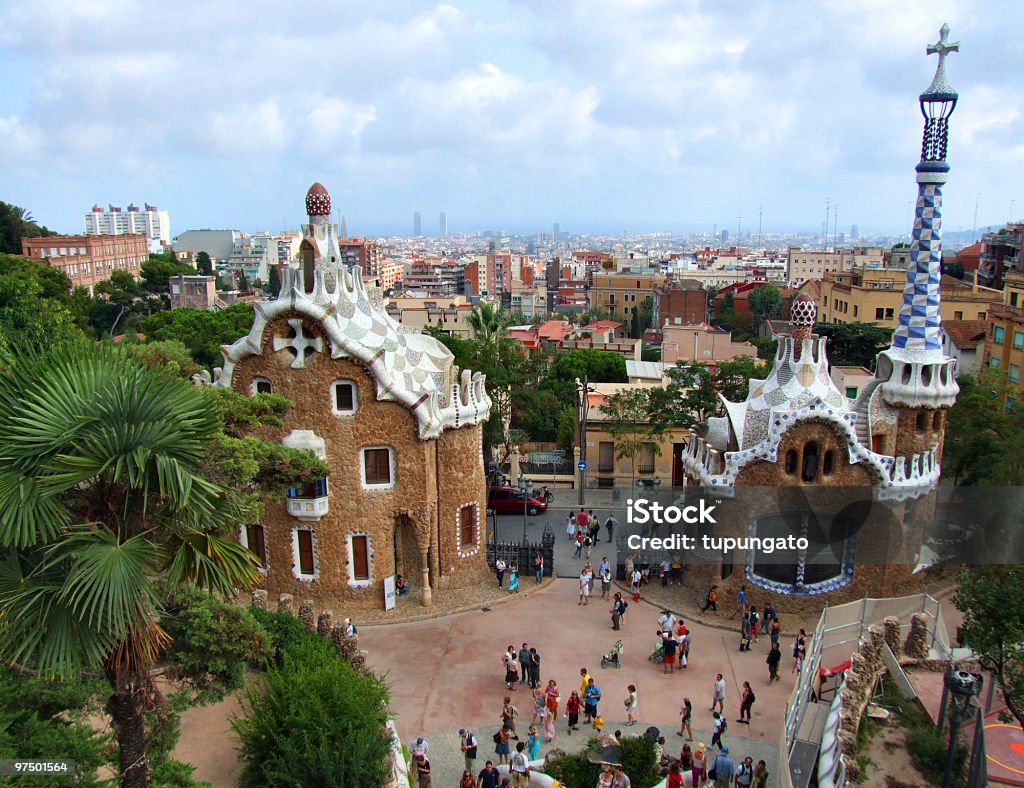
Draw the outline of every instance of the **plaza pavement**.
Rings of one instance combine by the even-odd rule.
[[[413,623],[360,627],[360,647],[368,653],[368,666],[387,677],[398,731],[406,744],[421,735],[429,739],[436,786],[456,785],[462,769],[456,732],[463,727],[474,730],[480,743],[479,769],[493,753],[492,733],[500,726],[499,715],[505,690],[501,657],[508,644],[536,646],[542,658],[542,683],[553,677],[561,690],[560,715],[571,690],[579,687],[579,668],[587,667],[604,694],[600,708],[607,733],[620,728],[625,735],[642,733],[649,724],[661,728],[669,752],[678,752],[683,742],[676,734],[682,697],[689,696],[694,707],[694,740],[710,744],[712,682],[719,671],[727,681],[726,710],[729,728],[725,738],[733,760],[748,755],[766,760],[771,775],[778,774],[777,742],[794,679],[787,643],[783,643],[782,681],[767,687],[766,637],[749,652],[738,652],[738,623],[720,615],[715,624],[736,624],[732,631],[706,625],[696,618],[685,621],[693,634],[688,669],[664,676],[662,666],[647,660],[656,643],[658,608],[645,602],[631,603],[619,632],[611,630],[609,601],[601,599],[599,583],[588,606],[577,606],[577,582],[562,578],[535,594],[501,603],[487,612],[478,610]],[[757,698],[750,727],[736,723],[742,681],[749,680]],[[623,702],[630,682],[638,687],[640,724],[626,729]],[[600,657],[619,639],[623,639],[622,669],[600,669]],[[542,746],[541,754],[571,742],[577,747],[587,735],[587,728],[569,738],[560,717],[554,744]],[[522,715],[520,733],[528,727],[532,703],[528,688],[510,694]]]

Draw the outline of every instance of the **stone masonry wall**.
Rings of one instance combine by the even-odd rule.
[[[282,592],[350,605],[383,606],[382,578],[395,572],[395,522],[403,522],[401,538],[412,543],[404,554],[413,556],[425,547],[430,549],[431,577],[435,586],[456,584],[456,576],[470,582],[486,573],[484,551],[458,556],[453,508],[465,503],[476,503],[482,516],[486,504],[479,427],[469,426],[444,434],[440,440],[420,441],[414,416],[404,405],[376,399],[376,382],[367,367],[349,358],[331,359],[329,340],[316,322],[303,317],[305,330],[322,338],[324,351],[307,355],[304,369],[291,369],[293,355],[287,349],[274,352],[271,338],[292,336],[286,320],[302,315],[287,314],[269,324],[264,336],[263,355],[246,358],[236,365],[232,385],[239,393],[250,394],[254,376],[270,380],[274,390],[294,403],[283,428],[262,428],[258,436],[278,443],[293,430],[311,430],[324,439],[330,472],[328,479],[329,512],[317,522],[301,522],[288,515],[284,500],[266,502],[264,520],[269,565],[264,586],[273,598]],[[361,448],[389,447],[393,455],[393,487],[367,488],[363,485]],[[295,579],[292,529],[296,527],[313,530],[318,573],[314,581]],[[369,581],[350,581],[348,535],[365,533],[370,538],[371,576]],[[357,409],[353,415],[334,415],[332,383],[338,380],[352,381],[357,388]],[[414,587],[422,583],[419,563],[404,568],[407,581]],[[456,502],[445,497],[457,486],[449,484],[439,498],[439,484],[450,478],[461,479]],[[437,451],[440,444],[453,446],[454,450]],[[448,527],[439,527],[439,515],[447,520]]]

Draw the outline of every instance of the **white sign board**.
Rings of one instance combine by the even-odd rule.
[[[393,575],[384,578],[383,587],[384,585],[384,602],[386,611],[393,609],[396,605],[396,579]]]

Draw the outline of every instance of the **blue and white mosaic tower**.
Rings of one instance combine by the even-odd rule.
[[[916,165],[918,192],[910,255],[898,324],[890,348],[879,355],[875,376],[882,379],[882,397],[889,404],[910,407],[950,407],[959,391],[953,372],[953,360],[946,357],[942,350],[940,334],[941,232],[942,186],[946,183],[950,167],[946,160],[949,120],[959,97],[946,80],[945,59],[949,53],[959,51],[959,44],[948,42],[949,25],[942,25],[939,42],[927,47],[927,54],[938,54],[939,61],[933,82],[918,99],[925,121],[920,162]]]

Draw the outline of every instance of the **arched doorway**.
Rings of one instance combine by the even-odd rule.
[[[432,557],[428,545],[421,545],[421,534],[410,516],[404,513],[396,515],[393,536],[394,565],[396,574],[401,574],[412,588],[420,587],[422,604],[426,606],[432,603],[431,589],[435,581],[430,561]],[[427,534],[423,533],[422,538],[428,538]]]

